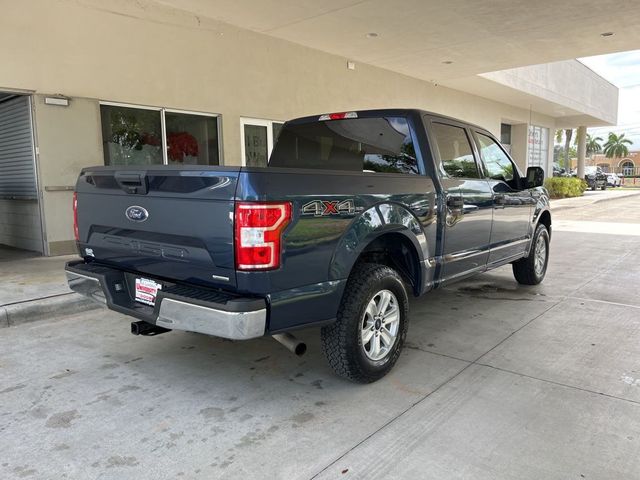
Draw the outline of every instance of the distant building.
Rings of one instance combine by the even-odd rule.
[[[590,164],[600,166],[607,172],[612,172],[624,175],[625,176],[640,176],[640,151],[636,151],[634,152],[629,152],[629,155],[623,158],[606,158],[604,154],[593,155]]]

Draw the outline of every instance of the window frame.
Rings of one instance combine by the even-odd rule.
[[[160,112],[160,118],[162,153],[163,162],[162,165],[169,166],[168,157],[168,151],[166,125],[165,113],[170,113],[191,115],[216,118],[217,144],[218,152],[219,166],[224,165],[224,160],[222,144],[222,115],[218,113],[211,113],[162,107],[133,104],[118,102],[100,100],[98,105],[112,106],[126,108],[155,111]],[[101,133],[102,131],[102,115],[100,115]],[[101,142],[104,146],[104,137]],[[214,165],[200,165],[203,166],[216,166]]]
[[[273,123],[284,125],[285,121],[266,119],[262,119],[251,117],[240,116],[240,121],[241,156],[241,166],[246,167],[245,125],[267,127],[267,166],[275,144],[273,137]]]

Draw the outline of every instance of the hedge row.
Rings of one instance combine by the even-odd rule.
[[[584,192],[588,187],[587,183],[583,179],[579,179],[574,177],[552,177],[545,180],[544,186],[546,187],[550,194],[551,198],[565,198],[582,196]]]

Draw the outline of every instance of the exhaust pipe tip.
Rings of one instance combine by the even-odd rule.
[[[131,332],[133,335],[152,336],[164,333],[171,331],[171,330],[151,324],[145,321],[137,321],[131,323]]]
[[[297,356],[302,356],[306,353],[307,347],[305,343],[303,342],[299,342],[296,347],[293,353]]]
[[[300,341],[293,335],[289,333],[274,334],[272,337],[286,348],[297,356],[301,356],[306,353],[307,347],[305,343]]]

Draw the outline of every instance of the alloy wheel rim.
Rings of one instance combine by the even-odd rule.
[[[546,261],[546,252],[547,248],[546,245],[546,241],[542,235],[537,238],[535,247],[534,260],[534,269],[537,276],[540,276],[543,272],[545,267]]]
[[[399,305],[396,296],[390,291],[385,289],[378,292],[374,295],[368,303],[362,318],[360,333],[362,347],[367,358],[373,361],[378,361],[386,357],[391,351],[396,341],[398,334],[400,322],[400,314]]]

